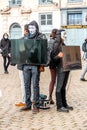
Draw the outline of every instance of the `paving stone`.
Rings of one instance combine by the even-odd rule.
[[[1,94],[0,99],[0,130],[87,130],[87,82],[80,81],[80,77],[82,70],[79,70],[71,71],[69,79],[67,86],[67,99],[68,103],[74,107],[74,110],[69,112],[70,113],[61,113],[57,111],[56,110],[56,104],[52,105],[51,105],[50,109],[44,110],[40,109],[40,111],[38,114],[34,115],[33,116],[32,111],[22,112],[20,112],[20,108],[15,106],[15,103],[19,102],[21,99],[21,89],[19,77],[18,73],[17,66],[10,66],[9,69],[9,74],[7,74],[7,75],[3,73],[3,63],[1,55],[0,58],[0,90]],[[49,68],[47,67],[44,72],[41,73],[40,84],[40,92],[47,95],[48,97],[49,92],[49,88],[48,88],[50,80],[50,75]],[[55,86],[53,96],[54,101],[55,101]],[[83,62],[84,67],[85,66],[85,62]],[[87,75],[85,77],[87,80]]]

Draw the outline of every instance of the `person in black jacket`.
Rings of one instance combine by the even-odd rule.
[[[63,39],[61,39],[61,33],[62,32],[58,31],[58,40],[55,40],[54,44],[53,45],[53,49],[51,54],[51,58],[55,64],[56,66],[57,83],[56,88],[56,101],[57,111],[62,112],[69,112],[69,110],[73,110],[73,107],[68,105],[67,103],[66,96],[66,87],[69,75],[69,72],[71,71],[63,71],[62,59],[64,54],[63,55],[62,49],[62,45],[65,45],[63,41]]]
[[[1,52],[3,59],[4,73],[7,74],[8,74],[8,69],[10,62],[10,54],[11,46],[11,42],[8,37],[8,35],[9,34],[5,33],[4,32],[3,37],[1,40],[0,45],[0,49],[3,51]]]

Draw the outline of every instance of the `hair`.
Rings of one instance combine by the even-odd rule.
[[[3,37],[6,35],[9,36],[7,35],[9,34],[5,33],[4,32]]]
[[[58,29],[54,28],[56,29],[52,29],[50,36],[51,37],[55,38],[56,35],[58,31]]]
[[[28,30],[28,24],[25,24],[24,26],[24,30]]]

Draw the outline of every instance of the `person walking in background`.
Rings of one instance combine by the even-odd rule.
[[[19,76],[21,83],[21,87],[22,97],[22,101],[14,105],[19,106],[25,106],[26,105],[25,102],[25,89],[24,82],[23,69],[23,64],[17,64],[17,68],[19,71]],[[24,27],[24,37],[23,35],[22,39],[28,39],[29,32],[28,28],[28,24],[27,23]]]
[[[50,104],[54,104],[54,102],[52,96],[55,84],[56,78],[56,67],[53,61],[51,60],[50,59],[49,67],[50,71],[51,79],[49,86],[49,96]],[[53,48],[53,44],[56,39],[56,37],[57,29],[53,29],[50,35],[50,41],[49,39],[48,45],[50,52],[50,54]]]
[[[87,71],[87,39],[86,37],[85,41],[82,46],[82,51],[84,52],[83,57],[86,62],[86,65],[81,75],[80,80],[83,81],[87,81],[85,78],[84,78]]]
[[[3,58],[3,62],[4,72],[6,74],[8,74],[8,68],[10,64],[10,54],[11,46],[11,42],[7,33],[5,33],[4,32],[3,37],[1,40],[0,45],[0,49],[3,51],[1,53]]]

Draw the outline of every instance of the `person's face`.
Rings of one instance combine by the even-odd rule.
[[[64,41],[66,39],[67,35],[65,31],[62,31],[61,33],[61,37]]]
[[[24,35],[28,34],[29,33],[28,30],[24,29]]]
[[[33,25],[29,25],[28,30],[29,28],[29,33],[32,34],[36,33],[36,27]]]
[[[4,38],[7,39],[8,37],[7,33],[6,35],[5,33]]]
[[[56,38],[56,34],[54,33],[52,33],[52,37],[55,38]]]

